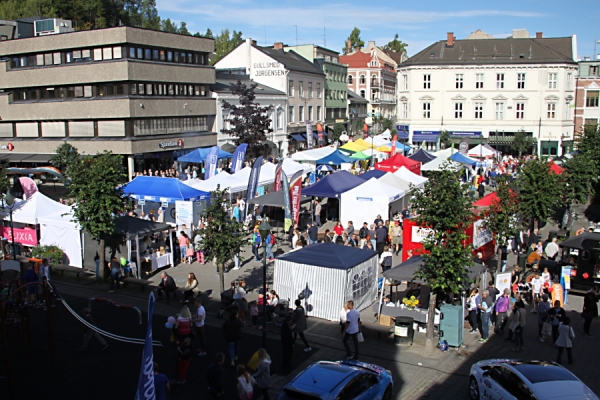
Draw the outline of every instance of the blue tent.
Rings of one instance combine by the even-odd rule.
[[[437,157],[429,153],[422,149],[419,149],[417,152],[410,156],[408,157],[414,161],[418,161],[424,164],[436,158]]]
[[[469,165],[475,165],[477,161],[470,158],[466,156],[459,152],[456,152],[449,157],[449,159],[457,162]]]
[[[185,155],[178,158],[177,161],[180,162],[196,163],[200,163],[204,162],[209,153],[212,148],[199,148]],[[233,156],[232,154],[219,148],[218,159],[232,158]]]
[[[386,172],[374,169],[369,171],[362,174],[358,175],[358,177],[366,181],[367,181],[372,178],[374,178],[378,179],[385,175],[387,173]]]
[[[170,178],[143,176],[137,176],[134,180],[123,186],[124,193],[136,199],[140,199],[157,202],[166,202],[173,203],[178,200],[190,200],[192,201],[210,198],[210,193],[195,189],[183,183],[175,178]]]
[[[364,183],[364,180],[346,171],[342,171],[330,174],[329,174],[324,178],[316,183],[307,187],[302,190],[302,194],[308,196],[327,197],[338,198],[340,194]]]
[[[329,268],[346,270],[352,268],[376,255],[375,251],[345,246],[338,245],[331,243],[320,243],[313,244],[296,251],[288,253],[278,257],[277,260],[282,260],[295,263],[318,266]]]
[[[345,163],[352,163],[356,161],[356,159],[351,158],[340,151],[337,150],[325,157],[316,161],[317,165],[321,164],[338,165]]]

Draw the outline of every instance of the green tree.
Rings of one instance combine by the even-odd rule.
[[[0,194],[6,194],[10,185],[10,182],[8,176],[8,164],[4,161],[0,161]]]
[[[147,29],[160,30],[160,18],[156,6],[156,0],[141,0],[140,11],[142,22],[141,28],[142,27]]]
[[[515,133],[513,141],[511,145],[511,149],[518,152],[519,159],[523,153],[527,152],[529,149],[535,142],[534,138],[529,135],[525,132],[521,130]]]
[[[177,31],[177,33],[191,36],[191,34],[187,28],[187,23],[182,21]]]
[[[61,173],[65,176],[69,166],[72,165],[78,161],[80,156],[77,148],[71,145],[70,143],[64,142],[56,148],[55,154],[50,158],[50,162],[55,168],[59,169]]]
[[[564,173],[560,176],[560,180],[564,183],[562,190],[563,199],[568,211],[567,229],[570,230],[573,224],[571,209],[574,204],[587,204],[589,197],[593,193],[595,185],[598,181],[598,175],[595,163],[590,157],[590,153],[578,153],[566,161]]]
[[[178,33],[178,29],[176,24],[171,21],[169,17],[165,20],[161,20],[160,23],[160,27],[161,31],[171,33]]]
[[[340,123],[335,123],[333,129],[333,133],[331,137],[331,139],[333,142],[337,142],[342,134],[345,130],[345,128],[344,124]]]
[[[422,190],[413,187],[410,192],[413,197],[412,204],[417,213],[416,221],[417,225],[432,230],[423,241],[423,262],[416,272],[415,277],[426,281],[432,290],[430,298],[426,343],[426,349],[431,352],[434,348],[434,318],[437,295],[448,293],[459,293],[468,284],[467,268],[472,262],[471,246],[464,246],[467,238],[466,230],[473,218],[471,207],[471,201],[468,195],[468,185],[461,184],[460,173],[448,169],[433,172]]]
[[[387,128],[392,134],[396,131],[394,122],[392,119],[388,118],[383,118],[380,123],[381,123],[381,130],[382,132],[386,130]]]
[[[350,34],[346,41],[346,44],[342,50],[344,55],[350,53],[348,52],[352,52],[358,47],[364,47],[364,42],[360,37],[361,30],[356,27],[355,27]],[[348,49],[347,44],[350,39],[351,45],[351,47],[352,48]]]
[[[234,30],[231,35],[229,29],[224,29],[215,39],[215,55],[211,60],[211,64],[213,65],[244,41],[242,35],[242,31],[238,32]]]
[[[401,53],[406,51],[406,47],[409,45],[405,43],[398,39],[399,35],[396,33],[393,40],[389,42],[385,45],[383,47],[384,50],[389,50]]]
[[[204,35],[202,36],[206,38],[214,39],[214,36],[212,30],[209,28],[208,27]]]
[[[203,244],[205,248],[209,249],[216,259],[217,267],[219,272],[221,292],[225,290],[224,274],[225,264],[237,254],[239,254],[241,248],[250,242],[243,236],[243,223],[232,219],[222,205],[228,198],[227,189],[221,190],[218,185],[216,190],[212,192],[207,208],[201,214],[207,218],[207,223],[205,224]]]
[[[236,146],[243,143],[248,143],[246,154],[247,159],[252,159],[261,155],[266,156],[270,154],[270,147],[265,143],[267,134],[273,132],[271,126],[271,120],[269,114],[273,107],[269,106],[264,107],[255,102],[255,91],[257,84],[253,83],[249,87],[239,81],[231,86],[232,94],[239,96],[239,105],[232,104],[226,101],[222,101],[222,109],[230,114],[226,120],[230,125],[230,129],[221,129],[222,133],[233,137],[233,140]]]
[[[551,171],[549,162],[545,160],[532,159],[523,164],[519,172],[519,177],[517,181],[519,200],[519,211],[528,222],[531,230],[535,229],[533,224],[537,221],[538,229],[541,221],[546,221],[550,217],[555,206],[560,204],[561,188],[558,180],[558,176]]]
[[[585,124],[577,139],[577,148],[579,152],[586,155],[591,159],[595,166],[596,175],[600,175],[600,132],[598,129],[598,125],[594,124]]]
[[[71,180],[69,187],[71,197],[75,198],[74,213],[75,219],[92,238],[99,242],[100,271],[98,279],[104,279],[105,251],[105,239],[114,233],[115,220],[119,213],[129,208],[131,203],[124,194],[121,185],[126,181],[126,176],[122,156],[105,151],[94,156],[84,156],[68,166],[67,173]]]
[[[450,135],[448,131],[446,130],[442,130],[439,137],[440,145],[442,148],[443,149],[447,148],[450,144]]]

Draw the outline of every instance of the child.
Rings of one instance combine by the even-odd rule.
[[[548,268],[546,267],[543,272],[542,275],[542,279],[544,283],[548,283],[549,285],[552,283],[551,280],[551,275],[549,272]]]
[[[256,301],[252,301],[250,304],[250,313],[252,320],[253,325],[253,329],[262,329],[262,327],[259,322],[258,311],[258,306]]]
[[[256,383],[254,378],[247,372],[245,366],[241,364],[237,366],[238,385],[238,393],[241,400],[251,400],[253,397],[253,385]]]

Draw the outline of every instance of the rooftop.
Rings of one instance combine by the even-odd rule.
[[[292,50],[286,52],[282,49],[276,50],[271,47],[266,47],[254,46],[259,50],[284,65],[288,70],[319,75],[324,75],[323,71],[317,66],[314,63],[310,62]]]
[[[231,93],[231,89],[230,85],[236,83],[238,80],[247,86],[252,84],[256,84],[255,94],[259,96],[262,95],[278,95],[287,96],[286,93],[256,82],[250,79],[249,75],[245,74],[229,73],[229,71],[217,70],[216,73],[216,82],[210,85],[210,90],[219,93]]]

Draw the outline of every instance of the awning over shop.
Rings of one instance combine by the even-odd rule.
[[[418,144],[418,143],[427,142],[437,142],[437,138],[440,136],[437,134],[420,134],[416,135],[413,135],[412,142]]]
[[[300,134],[291,134],[292,139],[293,139],[298,142],[302,142],[306,141],[306,137],[305,137]]]

